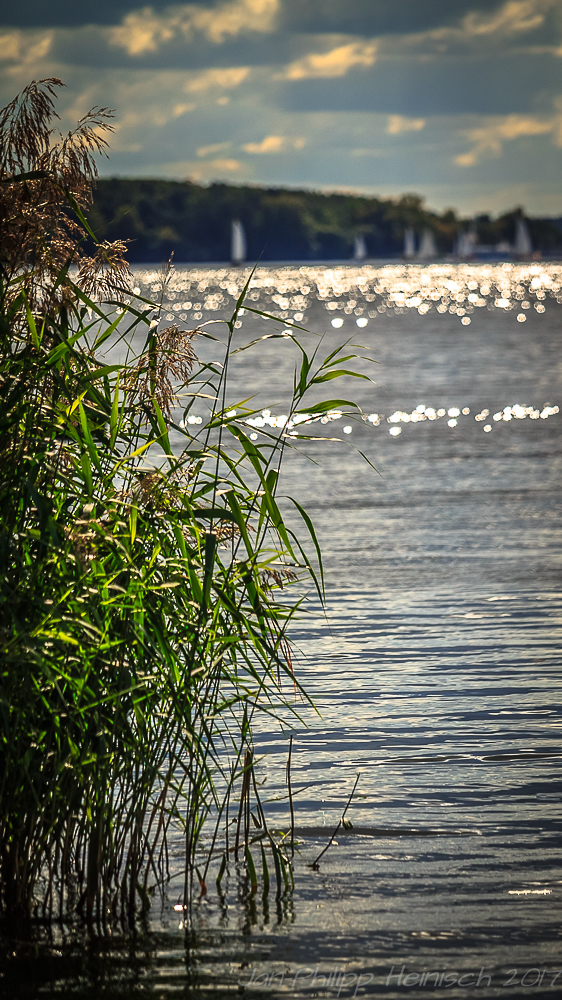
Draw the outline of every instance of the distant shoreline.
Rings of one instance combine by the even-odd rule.
[[[128,241],[128,259],[137,264],[169,259],[170,255],[190,266],[205,263],[216,267],[242,255],[249,261],[306,266],[337,266],[374,261],[395,262],[404,257],[414,260],[487,259],[498,261],[539,253],[543,258],[562,257],[562,218],[528,218],[520,206],[493,219],[489,214],[465,219],[450,208],[440,214],[425,207],[422,197],[409,193],[395,199],[339,193],[326,194],[314,191],[214,183],[208,186],[169,180],[112,178],[98,180],[87,219],[98,239]],[[233,225],[245,245],[243,254],[232,249]]]
[[[549,256],[545,255],[539,258],[517,259],[510,257],[500,257],[461,259],[450,257],[437,258],[430,260],[408,260],[401,257],[371,258],[358,262],[348,259],[324,260],[277,260],[247,261],[240,265],[235,265],[228,261],[184,261],[174,260],[174,268],[216,270],[229,269],[242,271],[250,270],[254,267],[297,268],[306,267],[345,268],[377,267],[402,265],[415,266],[427,266],[502,264],[530,265],[545,263],[562,263],[562,254]],[[131,262],[131,271],[136,272],[162,266],[162,260],[142,262]]]

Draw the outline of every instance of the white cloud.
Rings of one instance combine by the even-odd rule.
[[[179,100],[186,74],[180,71],[156,71],[151,73],[135,70],[127,73],[111,72],[94,79],[91,74],[88,82],[74,95],[70,86],[60,95],[65,101],[60,110],[63,128],[72,128],[81,116],[94,105],[106,105],[111,94],[112,106],[116,109],[110,146],[113,152],[132,152],[147,148],[147,140],[151,130],[161,128],[196,109],[196,103],[191,100]]]
[[[285,137],[272,135],[267,137],[266,137],[259,143],[248,143],[243,147],[246,152],[257,154],[264,154],[281,152],[285,145]]]
[[[388,134],[395,135],[410,131],[420,131],[426,126],[426,119],[422,118],[410,118],[396,114],[389,116],[386,130]]]
[[[467,14],[462,23],[464,31],[470,35],[479,36],[495,34],[509,35],[531,31],[543,25],[546,12],[557,4],[557,0],[508,0],[501,8],[490,15],[473,12]]]
[[[233,0],[233,2],[224,4],[220,7],[209,10],[200,8],[194,21],[197,29],[202,31],[213,42],[219,44],[228,36],[235,36],[248,31],[264,33],[270,33],[274,29],[279,8],[279,0]]]
[[[186,93],[192,93],[205,92],[213,88],[232,89],[240,85],[249,75],[249,67],[233,67],[235,68],[219,69],[212,68],[205,70],[192,78],[185,83],[183,88]]]
[[[173,109],[173,118],[181,117],[181,116],[186,113],[194,110],[196,106],[194,103],[177,103]]]
[[[486,158],[496,158],[502,155],[504,142],[524,137],[543,135],[552,133],[555,145],[562,145],[562,116],[556,116],[549,119],[540,119],[535,117],[513,114],[500,118],[496,118],[480,127],[467,130],[464,134],[475,145],[466,153],[458,155],[453,160],[459,167],[472,167]]]
[[[358,66],[365,67],[372,66],[376,59],[377,45],[373,42],[359,43],[355,42],[336,47],[326,53],[311,53],[288,65],[280,76],[281,79],[294,80],[317,78],[331,78],[345,76],[350,69]]]
[[[0,36],[0,60],[5,61],[19,61],[21,57],[23,36],[22,32],[18,31],[14,31]]]
[[[197,149],[197,156],[201,158],[210,155],[223,151],[229,148],[232,144],[228,141],[224,142],[218,143],[203,146]]]
[[[165,165],[164,172],[174,177],[183,175],[195,182],[219,180],[234,173],[247,172],[244,164],[235,158],[216,158],[211,160],[204,160],[194,163],[187,161],[182,164],[173,164]]]
[[[244,151],[253,154],[270,154],[283,152],[290,148],[297,149],[302,149],[307,141],[303,138],[289,139],[287,137],[276,135],[272,135],[265,137],[260,143],[249,143],[243,146]]]
[[[388,157],[392,155],[390,150],[365,147],[361,147],[352,149],[352,155],[358,157],[383,158]]]
[[[415,33],[398,33],[381,38],[379,42],[379,55],[381,59],[414,56],[423,59],[466,51],[482,54],[484,50],[489,54],[509,50],[515,38],[519,54],[525,46],[521,36],[541,27],[549,10],[560,6],[560,0],[509,0],[492,13],[470,12],[457,25],[447,25]],[[556,46],[541,46],[540,51],[551,54],[557,54]],[[530,54],[538,50],[529,44],[525,49]]]
[[[139,56],[156,51],[175,38],[189,39],[198,31],[214,44],[221,44],[228,37],[234,37],[246,32],[270,33],[274,29],[279,7],[279,0],[231,0],[211,9],[194,4],[187,4],[169,7],[160,15],[149,6],[126,14],[120,25],[109,28],[107,34],[111,44],[124,49],[131,56]]]
[[[158,176],[173,179],[186,179],[196,182],[207,182],[218,180],[231,179],[234,174],[238,183],[248,178],[250,173],[247,165],[237,159],[218,158],[210,160],[195,160],[187,159],[165,162],[158,160],[153,162],[147,161],[143,166],[142,174],[137,175],[151,177]]]
[[[54,32],[25,32],[16,30],[0,35],[0,62],[4,62],[16,64],[7,71],[29,70],[29,72],[36,72],[37,62],[45,58],[49,53],[53,42]]]
[[[235,159],[226,159],[218,158],[210,161],[210,166],[219,171],[236,172],[243,169],[243,164],[239,161]]]
[[[159,17],[148,7],[141,11],[132,12],[124,18],[122,25],[109,29],[109,36],[110,43],[126,50],[129,55],[136,56],[157,51],[163,43],[170,41],[174,36],[177,25],[173,20]]]

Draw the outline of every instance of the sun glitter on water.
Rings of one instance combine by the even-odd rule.
[[[351,322],[362,328],[385,315],[403,314],[415,311],[419,315],[456,315],[463,326],[468,326],[480,309],[510,313],[521,323],[526,321],[529,309],[542,316],[549,300],[562,303],[562,263],[417,264],[401,263],[381,266],[345,267],[332,268],[320,266],[257,267],[250,281],[245,305],[247,310],[264,310],[279,319],[303,324],[313,303],[322,303],[333,327],[337,329]],[[251,273],[251,268],[178,268],[174,272],[166,290],[163,306],[163,317],[168,321],[201,321],[219,313],[226,316],[232,309]],[[138,283],[135,293],[158,299],[161,291],[161,272],[155,269],[135,269]]]
[[[377,267],[372,265],[335,267],[313,266],[257,267],[251,277],[251,268],[192,268],[177,266],[166,286],[162,304],[162,321],[189,324],[229,318],[246,283],[250,279],[245,302],[235,326],[240,329],[255,309],[290,324],[305,324],[311,307],[323,306],[330,324],[336,331],[351,323],[361,329],[395,315],[415,313],[419,316],[457,316],[462,326],[468,328],[480,309],[510,315],[520,324],[526,321],[529,310],[542,317],[548,302],[562,303],[562,263],[412,264],[399,263]],[[401,410],[387,415],[375,413],[362,414],[363,423],[375,428],[388,424],[390,437],[399,438],[404,426],[443,421],[451,432],[467,426],[469,407],[442,407],[419,404],[412,410]],[[285,414],[272,415],[269,409],[258,415],[238,418],[251,429],[251,440],[259,440],[260,432],[275,427],[291,437],[299,437],[298,425],[338,421],[344,415],[337,410],[321,416],[303,413],[291,419]],[[472,417],[479,429],[488,434],[500,424],[527,419],[544,420],[559,413],[559,407],[547,401],[540,406],[526,402],[507,405],[487,420],[491,410],[485,408]],[[162,293],[160,269],[135,269],[137,283],[133,293],[158,301]],[[202,423],[202,416],[191,414],[186,422],[195,425]],[[353,424],[342,426],[344,435],[353,433]],[[290,326],[280,332],[289,339],[294,333]]]

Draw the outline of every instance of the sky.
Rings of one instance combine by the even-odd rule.
[[[424,197],[429,207],[440,211],[450,206],[464,215],[486,212],[496,215],[519,204],[533,215],[562,215],[562,0],[206,0],[185,4],[152,3],[149,7],[135,0],[101,0],[89,5],[67,0],[18,0],[0,15],[0,101],[3,106],[31,80],[55,75],[67,84],[58,103],[62,128],[67,129],[93,105],[116,109],[110,159],[99,162],[100,176],[155,177],[350,191],[391,197],[410,191]]]

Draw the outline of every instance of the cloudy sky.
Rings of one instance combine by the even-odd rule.
[[[0,31],[0,102],[5,105],[30,79],[57,75],[68,85],[59,103],[64,128],[93,105],[116,108],[111,159],[100,164],[101,175],[142,176],[310,187],[392,195],[408,191],[422,194],[431,208],[455,207],[462,212],[501,211],[521,203],[533,214],[562,214],[562,0],[209,0],[173,5],[157,0],[147,7],[135,0],[100,0],[90,5],[67,0],[20,0],[5,6]]]

